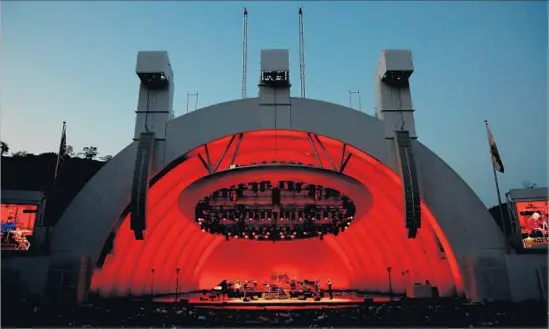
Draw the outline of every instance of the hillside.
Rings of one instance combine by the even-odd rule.
[[[55,167],[57,156],[55,153],[47,153],[39,155],[29,155],[17,157],[2,157],[1,164],[1,186],[2,190],[18,190],[41,191],[48,193],[52,187]],[[80,190],[87,182],[104,164],[104,162],[77,158],[71,158],[67,157],[64,161],[57,182],[56,192],[52,202],[48,203],[48,208],[46,214],[45,223],[55,225],[64,210]]]

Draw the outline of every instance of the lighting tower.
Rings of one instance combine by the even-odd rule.
[[[306,94],[305,83],[305,63],[304,44],[304,40],[303,17],[303,11],[301,6],[298,13],[299,17],[299,41],[300,63],[300,84],[301,98],[305,98]]]
[[[248,24],[248,13],[246,8],[244,8],[243,11],[243,33],[242,56],[242,99],[246,98],[247,89],[246,91],[247,79],[247,51],[248,53],[247,46]]]

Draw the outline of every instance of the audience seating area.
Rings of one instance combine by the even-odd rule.
[[[547,303],[540,301],[527,301],[520,303],[497,302],[484,304],[471,303],[463,300],[441,300],[432,301],[422,300],[389,303],[366,304],[352,308],[308,310],[238,310],[218,309],[214,310],[174,304],[158,304],[136,303],[128,301],[104,301],[95,305],[71,306],[38,305],[27,301],[2,303],[2,327],[9,327],[155,327],[297,327],[320,328],[345,327],[458,327],[462,328],[483,327],[547,327]]]

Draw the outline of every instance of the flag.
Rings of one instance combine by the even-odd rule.
[[[498,149],[491,131],[488,125],[488,123],[486,123],[487,132],[490,150],[492,162],[495,170],[504,173],[504,166],[501,159]]]
[[[54,176],[54,179],[56,179],[61,169],[63,162],[65,156],[67,151],[66,134],[66,124],[67,123],[63,122],[63,125],[61,138],[57,159]]]

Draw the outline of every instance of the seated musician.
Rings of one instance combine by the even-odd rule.
[[[242,287],[243,289],[243,298],[245,299],[246,297],[248,286],[249,285],[247,280],[245,280]]]
[[[23,251],[29,250],[30,246],[30,242],[27,239],[20,231],[14,231],[14,239],[17,244],[16,249],[17,250],[25,250]]]
[[[226,280],[223,280],[221,284],[221,289],[222,299],[224,302],[226,296],[228,292],[228,284]]]
[[[290,289],[292,290],[296,290],[297,286],[295,279],[294,281],[293,279],[290,283]]]
[[[542,237],[546,236],[547,234],[547,223],[546,223],[541,220],[541,216],[538,212],[534,212],[530,218],[527,223],[530,233],[529,231],[529,236],[533,238]]]
[[[234,287],[236,296],[239,300],[240,296],[241,284],[239,280],[235,282]]]

